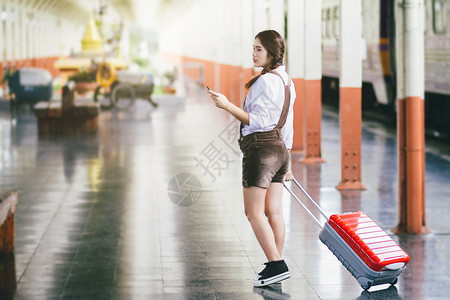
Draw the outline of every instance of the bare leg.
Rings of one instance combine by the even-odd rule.
[[[282,197],[283,187],[282,183],[271,183],[267,191],[265,199],[265,213],[268,219],[268,221],[272,229],[274,235],[276,246],[281,257],[284,245],[285,235],[285,224],[282,212]]]
[[[252,227],[254,233],[268,260],[271,261],[281,260],[281,257],[277,248],[273,231],[267,220],[265,213],[265,198],[267,190],[259,187],[243,188],[245,213]]]

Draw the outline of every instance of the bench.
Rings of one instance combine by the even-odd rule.
[[[15,239],[14,216],[18,200],[17,191],[8,191],[6,192],[0,192],[0,299],[13,299],[15,288],[16,290],[16,274],[14,250],[15,246]]]
[[[63,87],[62,101],[39,102],[35,105],[34,110],[35,114],[38,119],[38,134],[69,134],[92,133],[96,132],[98,128],[99,105],[91,99],[82,98],[80,99],[75,99],[74,94],[73,85],[68,84]]]
[[[17,191],[8,191],[6,192],[0,192],[0,253],[5,255],[14,253],[15,241],[14,215],[18,200]]]

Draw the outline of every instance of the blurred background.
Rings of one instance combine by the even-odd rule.
[[[128,70],[126,81],[151,81],[154,86],[153,94],[177,93],[176,82],[181,77],[192,79],[201,85],[206,85],[225,94],[236,104],[241,104],[245,94],[244,84],[259,71],[253,69],[251,57],[253,38],[260,31],[269,28],[277,30],[285,37],[288,45],[287,66],[292,78],[303,78],[305,70],[298,62],[303,55],[297,44],[303,39],[302,16],[295,15],[292,6],[299,6],[294,1],[280,0],[93,0],[0,0],[0,79],[0,101],[0,105],[7,105],[8,100],[17,98],[17,83],[11,85],[7,77],[20,68],[33,67],[49,71],[39,79],[31,79],[26,85],[29,90],[33,84],[48,83],[51,77],[53,89],[56,93],[67,80],[97,82],[83,88],[94,93],[99,84],[98,97],[111,94],[117,80],[116,71]],[[363,66],[362,101],[364,115],[370,113],[395,125],[396,111],[395,0],[361,1],[362,33],[361,42]],[[424,19],[426,126],[427,134],[448,141],[450,124],[447,116],[450,111],[450,55],[449,51],[450,37],[450,0],[425,0],[423,4]],[[322,94],[323,102],[337,107],[339,100],[339,0],[323,0],[320,34],[322,49],[321,57],[322,65]],[[56,97],[44,93],[40,98]],[[21,76],[35,76],[24,72]],[[28,99],[32,102],[46,99]]]

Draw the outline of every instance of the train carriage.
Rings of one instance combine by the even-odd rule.
[[[362,80],[362,101],[363,113],[372,112],[395,123],[396,84],[395,43],[395,29],[394,6],[397,2],[390,0],[380,0],[374,1],[362,0],[362,37],[361,41],[362,55]],[[450,140],[450,89],[450,0],[424,0],[425,81],[425,120],[427,133],[445,140]],[[339,94],[339,0],[323,0],[322,14],[323,66],[323,99],[325,103],[338,104]]]

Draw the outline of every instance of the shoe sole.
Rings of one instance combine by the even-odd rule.
[[[261,280],[254,280],[253,283],[254,286],[257,287],[265,286],[282,281],[287,279],[290,278],[290,273],[288,270],[287,272],[279,274],[275,276]]]

